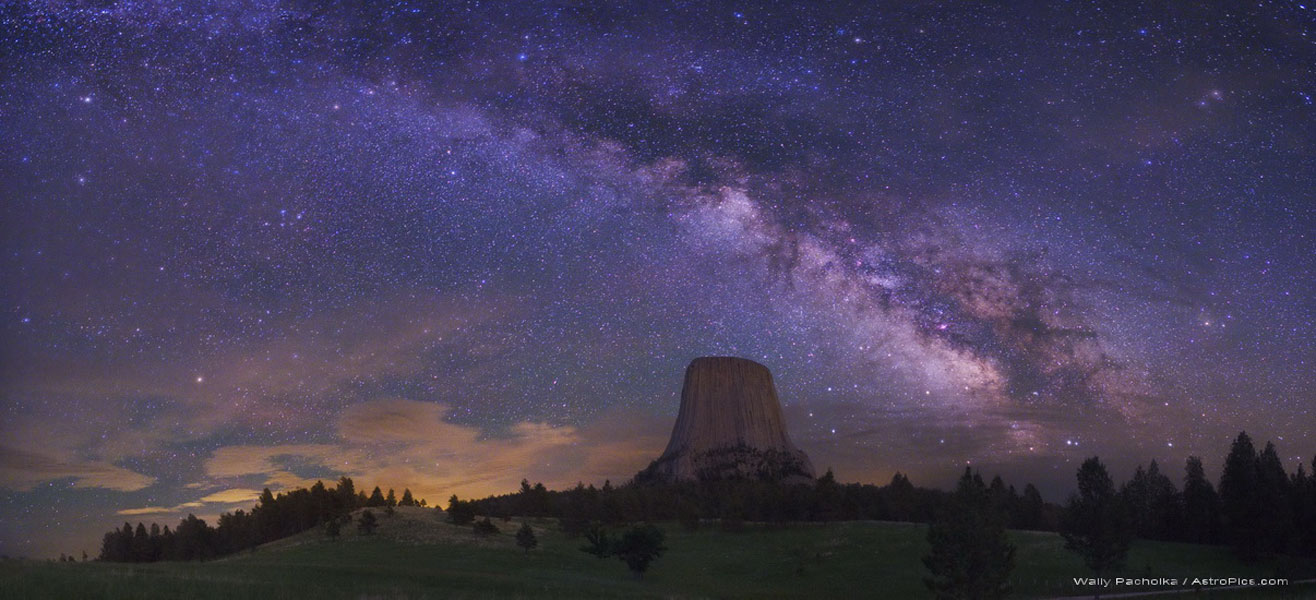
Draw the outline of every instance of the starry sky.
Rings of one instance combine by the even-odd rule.
[[[1238,430],[1276,443],[1290,470],[1316,453],[1316,6],[1297,2],[1213,3],[798,3],[469,3],[213,0],[196,3],[11,1],[0,8],[0,299],[0,553],[42,556],[97,550],[101,533],[127,520],[168,522],[250,506],[261,488],[287,489],[343,474],[436,500],[513,490],[524,476],[553,486],[623,481],[661,452],[675,416],[683,367],[696,355],[750,357],[772,368],[795,443],[844,481],[885,483],[899,469],[919,485],[947,487],[967,463],[1061,501],[1082,458],[1100,454],[1120,480],[1153,458],[1177,474],[1188,454],[1202,455],[1212,478]]]

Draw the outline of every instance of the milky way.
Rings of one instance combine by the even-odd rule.
[[[41,555],[95,550],[99,533],[129,519],[171,523],[191,511],[204,518],[251,503],[261,488],[284,489],[343,474],[435,499],[511,491],[524,476],[558,486],[626,479],[661,451],[674,416],[682,369],[696,355],[752,357],[774,370],[795,442],[844,480],[884,483],[899,469],[920,485],[945,486],[968,463],[1061,498],[1080,459],[1099,453],[1123,479],[1136,463],[1157,458],[1172,472],[1192,453],[1215,469],[1239,429],[1276,443],[1289,465],[1316,452],[1314,316],[1316,285],[1316,4],[1113,9],[1084,3],[1018,8],[900,3],[761,8],[756,3],[584,8],[533,2],[441,8],[427,3],[212,2],[179,8],[156,2],[10,3],[0,10],[0,186],[4,190],[0,460],[0,551]]]

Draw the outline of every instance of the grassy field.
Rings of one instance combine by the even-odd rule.
[[[520,522],[498,523],[503,532],[491,538],[479,538],[466,529],[444,524],[427,512],[414,512],[387,519],[376,536],[359,536],[351,532],[332,542],[315,531],[226,559],[204,563],[113,564],[12,561],[0,562],[0,598],[344,598],[377,599],[546,597],[551,598],[789,598],[793,597],[908,598],[929,597],[922,584],[926,526],[900,523],[852,522],[769,529],[752,527],[736,534],[710,528],[691,533],[667,523],[668,551],[641,582],[632,578],[621,561],[599,559],[577,550],[583,540],[564,538],[549,521],[535,523],[541,546],[527,555],[515,546],[513,533]],[[1185,577],[1275,577],[1276,565],[1240,565],[1224,549],[1167,543],[1137,543],[1124,576]],[[1018,550],[1014,584],[1018,598],[1089,594],[1095,591],[1073,587],[1071,578],[1088,574],[1056,534],[1011,532]],[[1209,593],[1220,598],[1316,598],[1316,585],[1301,585],[1264,591]],[[1308,561],[1285,566],[1289,578],[1313,577],[1316,565]]]

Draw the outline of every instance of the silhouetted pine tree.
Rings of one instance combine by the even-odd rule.
[[[372,511],[368,509],[363,511],[357,523],[358,531],[363,535],[369,535],[373,533],[378,524],[377,520]]]
[[[1242,431],[1233,443],[1226,459],[1219,486],[1219,493],[1221,500],[1224,540],[1242,557],[1249,560],[1257,557],[1261,551],[1260,523],[1262,518],[1263,503],[1260,496],[1260,479],[1258,471],[1258,457],[1250,437]]]
[[[1019,529],[1035,530],[1042,529],[1043,513],[1045,505],[1040,493],[1034,485],[1030,483],[1025,486],[1019,513],[1020,517],[1014,526]]]
[[[1158,464],[1153,460],[1145,472],[1141,465],[1138,466],[1132,479],[1121,486],[1119,496],[1129,511],[1135,535],[1144,539],[1167,540],[1178,531],[1180,516],[1180,499],[1178,491],[1172,481],[1160,472]]]
[[[1307,481],[1306,493],[1297,500],[1302,503],[1303,507],[1299,512],[1306,523],[1304,530],[1304,542],[1305,554],[1309,556],[1316,556],[1316,457],[1313,457]]]
[[[387,493],[385,502],[386,506],[392,507],[396,507],[398,503],[394,490],[390,488]]]
[[[335,491],[335,495],[337,499],[336,508],[339,514],[350,512],[359,507],[357,500],[357,493],[355,489],[353,480],[348,477],[344,476],[340,478],[338,486]]]
[[[398,504],[401,506],[414,506],[416,505],[411,492],[408,487],[406,490],[405,488],[401,499]]]
[[[631,527],[619,538],[613,548],[613,554],[625,563],[637,579],[641,579],[653,561],[660,557],[667,549],[664,544],[665,535],[662,530],[651,524],[645,524]]]
[[[1061,522],[1061,533],[1066,542],[1066,548],[1079,554],[1087,565],[1100,577],[1123,565],[1133,536],[1132,526],[1125,508],[1117,495],[1112,481],[1104,465],[1095,456],[1084,461],[1077,473],[1078,492],[1070,497]]]
[[[152,523],[150,527],[148,536],[149,550],[147,560],[149,562],[153,562],[161,560],[163,552],[163,542],[161,530],[158,524]]]
[[[599,558],[606,558],[612,555],[613,541],[605,528],[598,524],[595,524],[585,531],[584,536],[587,544],[578,548],[582,551],[593,555]]]
[[[1184,489],[1182,495],[1182,525],[1178,539],[1186,542],[1203,544],[1216,543],[1220,540],[1221,514],[1220,499],[1210,481],[1206,479],[1200,457],[1190,456],[1185,463]]]
[[[497,534],[499,531],[496,525],[491,521],[489,517],[486,517],[473,523],[473,529],[475,533],[482,535],[490,535]]]
[[[383,507],[387,502],[379,486],[376,486],[365,503],[365,506],[370,507]]]
[[[549,516],[551,512],[551,501],[548,491],[542,482],[537,482],[530,490],[527,499],[526,514],[533,516]]]
[[[310,524],[313,525],[326,521],[336,514],[334,506],[334,495],[328,491],[323,481],[317,480],[312,486],[309,491],[309,501],[308,512],[310,516]]]
[[[459,500],[455,493],[450,498],[447,510],[447,515],[448,521],[456,525],[464,525],[469,524],[474,521],[475,515],[475,507],[472,503]]]
[[[1316,556],[1316,477],[1307,473],[1304,465],[1300,463],[1294,475],[1290,486],[1298,550],[1301,554],[1308,556]],[[1316,471],[1316,459],[1313,459],[1313,470]]]
[[[179,525],[175,532],[176,560],[205,560],[211,558],[217,554],[212,545],[213,541],[213,530],[209,528],[203,520],[199,519],[190,513]]]
[[[814,499],[813,505],[814,513],[813,517],[819,520],[835,520],[841,518],[844,511],[843,492],[836,480],[833,471],[829,468],[824,474],[815,481],[813,493]],[[775,506],[781,506],[778,502]]]
[[[256,519],[259,543],[263,543],[277,539],[282,535],[281,515],[274,495],[269,488],[264,488],[257,505],[252,512]]]
[[[913,519],[917,502],[915,488],[907,477],[898,471],[893,477],[891,482],[882,490],[886,513],[883,517],[884,519],[900,521],[908,521]]]
[[[993,498],[994,494],[1002,497],[1006,494],[999,477],[993,480],[994,492],[984,486],[981,477],[966,468],[950,501],[929,528],[927,537],[932,551],[922,559],[932,576],[923,581],[938,599],[1002,599],[1009,591],[1008,579],[1014,565],[1015,548],[1006,540],[1005,507]]]
[[[1273,444],[1268,442],[1258,457],[1257,472],[1260,509],[1257,530],[1260,539],[1258,545],[1261,552],[1274,553],[1290,553],[1296,549],[1295,524],[1292,502],[1291,483]]]
[[[100,560],[118,562],[127,562],[132,560],[132,541],[133,531],[131,525],[125,522],[123,528],[110,531],[103,536]]]
[[[177,560],[177,550],[176,537],[173,531],[167,525],[162,528],[162,538],[161,542],[162,554],[162,560]]]
[[[538,541],[529,523],[523,523],[521,527],[516,534],[516,542],[518,546],[523,548],[526,553],[538,546]]]
[[[1008,514],[1012,500],[1012,491],[1008,489],[1003,480],[999,475],[995,475],[987,486],[986,491],[993,510],[998,511],[1002,514]]]

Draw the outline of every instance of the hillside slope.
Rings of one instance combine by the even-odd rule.
[[[364,537],[348,526],[339,539],[330,540],[317,530],[214,562],[137,564],[87,563],[68,564],[10,561],[0,562],[0,598],[315,598],[319,599],[528,598],[742,598],[873,597],[926,598],[920,557],[927,551],[925,526],[905,523],[852,522],[770,529],[753,527],[736,534],[708,528],[694,533],[666,523],[668,549],[642,581],[634,580],[619,561],[598,559],[578,550],[584,540],[565,538],[550,521],[532,521],[542,546],[527,554],[515,546],[514,533],[521,520],[496,521],[501,533],[481,538],[469,528],[445,524],[434,510],[411,509],[381,519],[378,533]],[[1013,582],[1019,599],[1081,594],[1071,579],[1088,573],[1054,533],[1010,532],[1019,549]],[[1274,575],[1274,565],[1240,565],[1223,548],[1138,542],[1123,576],[1212,577]],[[1248,595],[1273,598],[1316,597],[1316,587],[1304,586]],[[1290,577],[1310,576],[1316,568],[1310,561],[1292,565]]]

